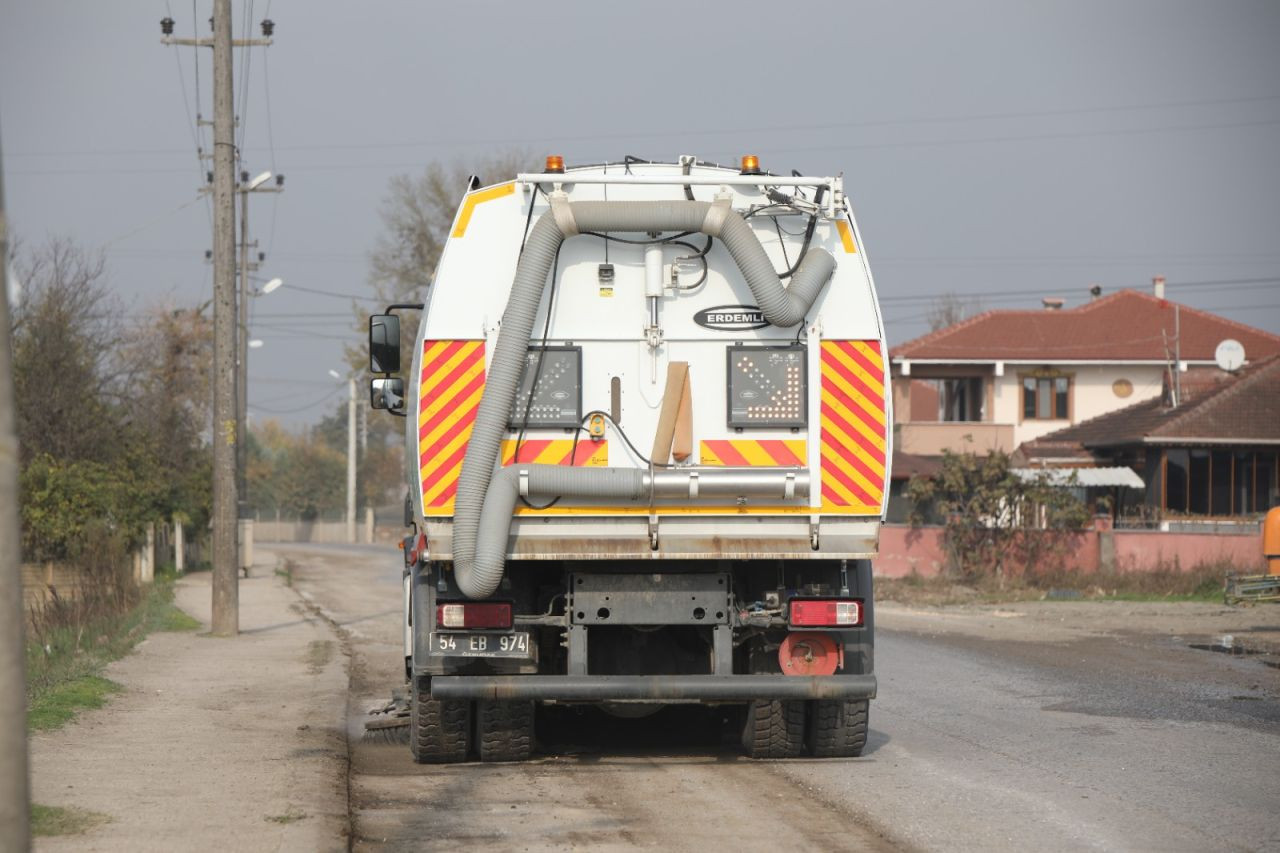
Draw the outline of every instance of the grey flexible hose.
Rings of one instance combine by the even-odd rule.
[[[644,482],[646,471],[629,468],[582,468],[548,465],[523,465],[502,467],[494,474],[485,497],[479,528],[475,565],[493,571],[492,566],[497,566],[497,580],[492,589],[477,596],[464,585],[462,573],[458,571],[458,558],[455,544],[455,569],[459,586],[468,597],[478,598],[490,596],[501,580],[507,549],[511,520],[519,493],[520,472],[527,472],[529,495],[539,497],[570,495],[581,497],[616,498],[635,500],[646,499],[648,492]],[[492,577],[492,574],[477,574],[481,578]]]
[[[514,468],[501,469],[495,478],[502,440],[525,362],[535,318],[555,255],[565,236],[584,231],[611,232],[697,231],[721,238],[742,273],[766,320],[778,327],[799,325],[832,273],[836,265],[830,253],[816,247],[806,254],[789,287],[784,287],[749,224],[737,213],[712,203],[683,200],[658,201],[561,202],[552,213],[542,215],[530,233],[520,257],[472,431],[466,448],[455,500],[452,545],[456,583],[464,594],[473,599],[490,597],[502,581],[511,520],[518,489]],[[642,472],[635,469],[521,466],[530,476],[530,493],[542,496],[604,497],[638,500],[646,496],[642,485],[635,493]]]

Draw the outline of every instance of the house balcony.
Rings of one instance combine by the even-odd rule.
[[[896,425],[895,446],[898,451],[911,454],[930,456],[941,455],[944,449],[956,452],[972,451],[978,453],[987,453],[995,449],[1011,454],[1014,449],[1014,424],[975,422],[909,422]]]

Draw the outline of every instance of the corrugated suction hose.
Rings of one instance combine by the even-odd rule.
[[[659,201],[571,202],[553,198],[551,215],[541,216],[529,235],[519,261],[460,474],[454,508],[452,547],[456,582],[463,593],[472,599],[491,597],[502,581],[512,515],[519,490],[518,472],[514,466],[494,471],[523,368],[536,314],[558,248],[565,238],[584,231],[609,232],[690,231],[719,237],[736,262],[765,318],[773,325],[784,328],[799,325],[835,269],[835,261],[827,251],[815,247],[805,255],[789,287],[784,287],[750,225],[726,204],[681,200]],[[518,470],[528,472],[528,494],[541,497],[566,496],[639,500],[647,498],[643,470],[616,468],[575,468],[541,465],[520,465]]]

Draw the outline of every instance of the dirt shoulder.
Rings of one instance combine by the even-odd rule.
[[[275,571],[274,557],[267,557],[240,586],[240,636],[233,640],[211,638],[205,633],[154,633],[132,654],[108,666],[106,676],[124,688],[104,708],[86,712],[64,728],[31,738],[33,800],[43,805],[86,810],[108,818],[82,834],[37,838],[36,850],[347,850],[346,653],[329,625],[311,613]],[[176,587],[176,604],[208,627],[210,602],[208,573],[181,578]]]
[[[1229,635],[1239,641],[1268,645],[1280,653],[1280,604],[1229,607],[1221,604],[1190,602],[1069,601],[1027,601],[992,604],[964,604],[937,606],[915,606],[894,602],[878,602],[876,608],[877,627],[933,635],[962,634],[986,639],[1028,642],[1057,642],[1094,637],[1140,634],[1186,638],[1188,642],[1207,641]]]

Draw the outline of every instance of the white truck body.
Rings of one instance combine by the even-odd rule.
[[[836,257],[836,269],[800,328],[756,327],[753,296],[722,244],[712,246],[706,283],[690,293],[670,286],[672,260],[691,253],[676,246],[663,250],[664,287],[659,310],[660,346],[646,343],[646,247],[583,236],[567,240],[561,248],[551,324],[545,325],[550,299],[544,299],[534,329],[548,328],[548,346],[582,346],[582,411],[610,410],[612,379],[620,379],[620,424],[641,451],[648,453],[663,400],[669,361],[689,363],[694,444],[690,467],[733,465],[808,468],[813,484],[806,499],[657,500],[651,506],[566,498],[547,510],[517,507],[509,556],[528,559],[777,557],[868,558],[876,553],[879,522],[887,499],[892,436],[886,344],[874,284],[856,223],[842,201],[818,221],[811,243]],[[548,191],[558,184],[572,201],[678,199],[685,178],[673,164],[613,164],[572,170],[562,176],[535,176],[469,191],[461,205],[435,275],[413,353],[414,407],[407,424],[407,446],[417,449],[409,479],[432,559],[451,560],[452,499],[470,426],[483,386],[484,355],[494,348],[528,222],[549,213]],[[807,376],[805,427],[737,430],[726,424],[726,347],[734,343],[787,345],[803,343]],[[695,198],[708,201],[726,194],[740,214],[771,203],[758,185],[730,170],[694,165],[689,178]],[[768,216],[753,217],[761,244],[779,270],[796,262],[806,216],[793,213],[777,217],[781,235]],[[567,463],[575,438],[569,430],[528,428],[521,461]],[[646,468],[612,429],[603,441],[578,440],[577,464]],[[700,275],[696,264],[684,263],[676,278],[686,286]],[[602,284],[598,270],[605,259],[614,266],[614,280]]]

